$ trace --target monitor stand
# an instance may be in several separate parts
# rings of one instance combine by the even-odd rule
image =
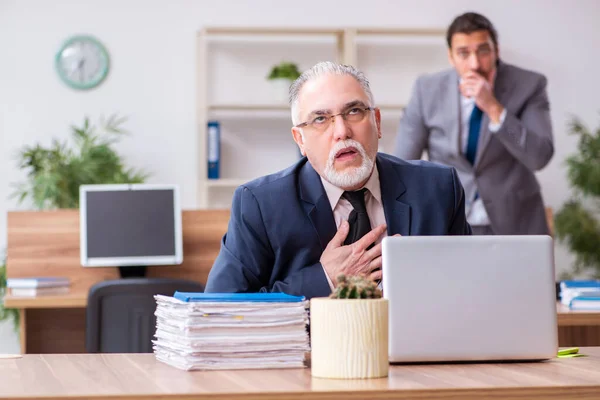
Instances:
[[[119,267],[119,271],[121,279],[122,278],[142,278],[146,277],[146,271],[147,267],[145,266],[129,266],[125,267]]]

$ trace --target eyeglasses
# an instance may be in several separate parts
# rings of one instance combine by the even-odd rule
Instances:
[[[369,111],[373,111],[376,108],[370,107],[353,107],[339,114],[331,115],[318,115],[309,121],[301,123],[295,126],[296,128],[309,127],[309,128],[319,132],[323,132],[328,129],[336,116],[341,116],[343,120],[349,123],[357,123],[362,122]]]

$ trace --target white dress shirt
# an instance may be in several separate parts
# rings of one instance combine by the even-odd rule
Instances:
[[[367,189],[365,197],[366,208],[370,223],[372,229],[382,224],[386,223],[382,201],[379,177],[376,163],[369,179],[363,187]],[[353,208],[349,201],[342,197],[344,190],[335,186],[321,177],[321,180],[333,212],[337,230],[339,228],[343,220],[347,220]],[[325,273],[332,291],[334,287],[331,279],[336,277],[329,277],[325,270]],[[380,242],[387,234],[385,233],[377,239],[376,244]]]
[[[476,199],[466,197],[465,208],[467,220],[470,225],[477,225],[481,226],[490,224],[489,219],[482,200],[480,196]],[[467,98],[461,95],[461,134],[462,152],[466,155],[469,133],[470,118],[475,104],[474,98]],[[495,124],[490,121],[488,127],[491,133],[497,132],[501,127],[506,115],[506,109],[504,109],[500,117],[499,123]],[[475,190],[471,193],[476,193],[476,187]],[[478,140],[478,147],[480,143]]]

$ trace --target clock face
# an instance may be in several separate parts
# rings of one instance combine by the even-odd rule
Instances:
[[[89,36],[75,36],[70,39],[61,47],[56,56],[56,69],[61,79],[69,86],[76,89],[88,89],[93,88],[100,84],[105,78],[108,73],[109,67],[109,58],[106,50],[102,44],[94,38]]]

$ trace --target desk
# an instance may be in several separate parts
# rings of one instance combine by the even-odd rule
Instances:
[[[7,260],[7,277],[14,278],[41,276],[63,276],[71,279],[71,290],[67,295],[32,298],[5,296],[5,307],[20,309],[21,314],[21,348],[23,353],[83,353],[85,349],[85,308],[90,287],[96,283],[111,279],[117,279],[119,275],[116,267],[102,268],[82,268],[80,262],[79,233],[79,210],[56,210],[52,211],[18,211],[8,213],[7,226],[8,239]],[[230,210],[182,210],[182,227],[184,258],[182,265],[148,267],[147,273],[148,277],[165,277],[187,279],[204,283],[220,248],[220,241],[227,228]]]
[[[0,386],[0,399],[34,399],[65,398],[74,399],[92,398],[96,400],[107,399],[233,399],[243,400],[266,399],[328,399],[457,399],[468,400],[492,397],[497,400],[508,399],[600,399],[600,348],[582,348],[581,352],[589,357],[558,359],[535,363],[459,364],[391,366],[388,378],[353,380],[335,380],[312,378],[309,369],[242,370],[236,371],[182,371],[156,361],[153,354],[26,355],[19,359],[0,360],[0,375],[5,383]]]
[[[600,311],[575,310],[571,310],[563,304],[557,303],[557,315],[559,342],[559,346],[600,346]]]
[[[118,277],[117,268],[81,268],[79,254],[79,212],[75,210],[40,211],[9,212],[7,222],[8,243],[7,260],[7,273],[9,278],[45,275],[68,276],[72,281],[71,291],[68,295],[33,298],[20,298],[9,295],[5,296],[5,306],[21,310],[21,348],[23,353],[85,353],[85,311],[88,290],[95,283]],[[148,275],[189,279],[205,282],[213,262],[219,252],[222,235],[226,232],[230,214],[230,210],[183,210],[182,215],[182,225],[184,248],[184,261],[182,265],[162,267],[148,267]],[[559,346],[600,346],[600,312],[571,311],[566,307],[558,305]]]
[[[74,292],[67,295],[57,296],[48,296],[41,298],[24,298],[7,295],[5,299],[5,307],[21,309],[21,344],[23,353],[85,353],[85,309],[87,301],[87,292]],[[558,323],[559,345],[563,347],[572,346],[600,346],[600,311],[574,311],[561,304],[557,304],[557,317]]]

